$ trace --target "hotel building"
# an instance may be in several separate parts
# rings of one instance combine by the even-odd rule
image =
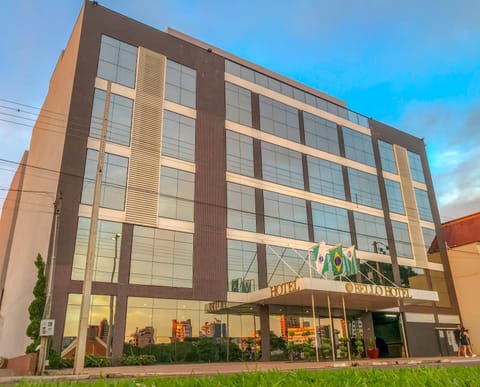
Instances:
[[[432,356],[453,353],[451,328],[460,321],[424,142],[418,138],[348,109],[345,102],[173,30],[160,31],[86,0],[52,76],[49,91],[33,130],[30,148],[19,165],[2,213],[0,252],[2,298],[0,308],[0,355],[9,357],[23,353],[30,340],[24,336],[36,273],[33,262],[39,252],[49,265],[54,255],[52,318],[56,320],[52,346],[59,351],[77,335],[98,156],[102,148],[101,131],[104,120],[107,125],[89,324],[94,326],[105,320],[113,323],[112,356],[118,359],[131,338],[147,329],[154,344],[178,342],[171,335],[199,337],[204,325],[216,320],[223,322],[218,334],[240,341],[259,332],[263,360],[270,359],[270,331],[281,337],[293,328],[331,332],[334,340],[358,332],[366,340],[374,335],[385,343],[383,356]],[[356,245],[359,274],[327,280],[315,270],[311,249],[321,240],[331,247]],[[430,260],[427,251],[435,235],[440,247],[436,260]],[[189,321],[188,333],[171,325]],[[61,196],[55,217],[52,202]]]

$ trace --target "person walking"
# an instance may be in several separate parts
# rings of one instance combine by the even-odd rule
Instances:
[[[462,333],[462,327],[459,325],[457,325],[456,329],[453,331],[456,343],[458,347],[457,356],[463,356],[465,352],[461,341]]]
[[[470,340],[469,333],[468,329],[466,329],[462,327],[462,333],[463,331],[461,338],[462,345],[464,346],[464,356],[467,357],[467,356],[476,357],[477,355],[473,353]]]

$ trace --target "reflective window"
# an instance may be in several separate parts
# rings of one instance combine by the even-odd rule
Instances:
[[[245,89],[233,84],[227,82],[225,83],[226,113],[226,119],[247,126],[252,127],[251,97],[251,93],[249,90]]]
[[[193,221],[194,215],[194,185],[195,175],[192,173],[168,167],[162,166],[160,180],[160,192],[158,216],[163,217],[177,219],[187,221]]]
[[[253,138],[234,132],[226,130],[226,141],[227,163],[227,171],[236,173],[252,177],[254,176],[253,149]]]
[[[130,273],[130,283],[135,284],[192,288],[192,283],[193,235],[188,233],[143,227],[139,226],[135,226],[133,236],[131,260]]]
[[[315,241],[319,242],[324,241],[330,245],[336,245],[341,243],[345,246],[351,246],[351,237],[347,210],[328,205],[312,202],[312,208],[313,222]]]
[[[228,73],[233,74],[241,78],[259,85],[304,103],[331,113],[355,123],[369,128],[368,118],[345,108],[327,100],[313,95],[303,90],[299,89],[255,71],[225,59],[225,71]]]
[[[137,56],[137,48],[125,43],[102,34],[97,76],[101,78],[112,81],[119,84],[134,88]]]
[[[254,243],[232,240],[228,240],[228,275],[229,291],[238,292],[250,292],[258,289],[258,273],[257,250],[257,245]]]
[[[432,285],[432,290],[437,292],[440,300],[435,304],[440,307],[451,307],[450,294],[448,287],[448,283],[445,277],[445,273],[441,271],[429,270],[429,274],[431,279]]]
[[[375,163],[373,151],[372,141],[370,136],[364,134],[346,127],[342,127],[345,147],[345,153],[347,158],[361,163],[369,165],[374,167]]]
[[[307,155],[308,174],[309,178],[310,191],[323,195],[345,200],[345,193],[342,169],[340,165],[332,162]]]
[[[294,108],[260,95],[260,124],[261,130],[286,139],[297,142],[300,142],[299,120],[298,111]]]
[[[377,208],[382,208],[382,207],[377,176],[356,169],[348,168],[348,174],[350,186],[351,199],[353,203],[364,205]]]
[[[423,168],[420,155],[417,154],[410,151],[407,151],[410,169],[413,181],[414,180],[425,184],[425,180]]]
[[[427,277],[424,269],[415,267],[399,265],[399,269],[401,282],[401,286],[405,288],[409,288],[425,290],[431,290],[429,286],[428,287]]]
[[[374,248],[373,246],[374,242],[379,242],[387,246],[388,246],[385,223],[383,218],[357,212],[353,212],[357,238],[357,246],[359,250],[374,252]]]
[[[242,230],[256,232],[255,199],[255,189],[247,186],[227,182],[227,205],[228,209],[227,214],[227,223],[229,228],[240,229]]]
[[[128,146],[130,145],[131,122],[132,116],[133,100],[112,93],[110,96],[110,103],[108,116],[107,133],[107,141],[118,144]],[[94,138],[100,138],[102,129],[104,111],[106,96],[106,92],[99,89],[95,89],[90,130],[89,135]]]
[[[337,155],[339,155],[339,145],[337,127],[335,123],[322,118],[318,117],[304,111],[305,144],[314,148]]]
[[[392,212],[404,215],[405,213],[403,202],[403,196],[402,198],[401,188],[399,183],[395,181],[387,179],[384,179],[389,209],[390,212]]]
[[[423,227],[422,226],[422,231],[425,247],[426,252],[428,252],[436,236],[436,234],[435,230]]]
[[[109,208],[119,210],[124,210],[126,190],[126,186],[128,167],[128,158],[123,157],[105,152],[101,189],[100,206],[105,208]],[[94,190],[98,159],[98,150],[88,149],[87,156],[81,201],[83,204],[92,205],[93,203]]]
[[[265,233],[267,234],[302,240],[308,240],[308,234],[306,208],[306,204],[305,200],[267,191],[264,192]]]
[[[122,223],[103,220],[99,220],[97,226],[96,249],[95,248],[94,262],[93,281],[104,282],[117,282],[121,241],[121,237],[117,238],[115,236],[122,233]],[[79,217],[78,221],[73,262],[71,280],[83,280],[84,276],[89,235],[90,225],[90,218]]]
[[[195,70],[167,59],[166,79],[165,84],[165,99],[191,108],[196,108],[196,72]]]
[[[413,258],[410,237],[407,223],[392,220],[393,236],[394,234],[395,245],[397,256],[402,257],[409,258]]]
[[[168,156],[179,159],[194,162],[195,156],[195,120],[191,118],[166,110],[165,109],[163,120],[162,147],[162,154]]]
[[[303,171],[301,153],[292,150],[268,143],[262,141],[262,165],[263,179],[269,181],[279,184],[285,185],[304,190]]]
[[[210,338],[219,340],[227,335],[226,322],[221,320],[219,315],[205,313],[205,306],[209,303],[204,301],[198,301],[152,298],[129,297],[128,302],[125,332],[125,342],[134,347],[143,348],[150,344],[158,344],[157,351],[160,362],[178,362],[207,361],[215,359],[218,354],[213,340],[205,354],[195,352],[195,347],[198,343],[198,338]]]
[[[381,161],[383,171],[384,170],[396,174],[398,173],[396,163],[394,152],[392,144],[379,140],[378,143]]]
[[[414,188],[417,205],[420,217],[421,220],[433,222],[433,220],[432,213],[428,196],[428,194],[426,191],[416,188]]]
[[[88,323],[89,327],[95,327],[96,337],[102,340],[103,342],[107,342],[110,325],[114,325],[114,320],[116,304],[116,296],[95,295],[91,295],[90,308],[88,316]],[[80,294],[72,294],[71,292],[68,296],[64,330],[62,344],[62,350],[69,346],[76,338],[78,333],[78,327],[80,319],[80,314],[82,295]],[[113,303],[109,302],[112,297]]]
[[[360,271],[363,275],[360,282],[370,284],[372,280],[376,284],[380,285],[391,286],[394,282],[393,271],[392,264],[383,262],[374,261],[360,260]]]
[[[294,280],[297,278],[297,273],[302,277],[309,277],[309,268],[306,262],[308,259],[308,252],[305,251],[274,246],[268,246],[266,251],[267,269],[267,280],[268,286],[270,286]]]

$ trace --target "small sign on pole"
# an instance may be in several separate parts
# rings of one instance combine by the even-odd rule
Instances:
[[[54,331],[55,321],[56,320],[50,319],[46,320],[41,320],[40,329],[40,336],[52,336],[54,335]]]

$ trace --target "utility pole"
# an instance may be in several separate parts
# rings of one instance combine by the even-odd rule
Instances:
[[[113,335],[113,295],[110,295],[109,310],[109,320],[108,324],[109,324],[107,340],[106,355],[108,357],[110,356],[111,348],[111,343]],[[121,233],[117,232],[113,238],[111,239],[115,241],[115,247],[113,267],[111,277],[111,283],[113,283],[116,266],[118,246],[118,240],[121,236]]]
[[[59,220],[61,208],[62,195],[60,191],[54,203],[54,223],[52,247],[47,282],[47,288],[46,301],[43,316],[43,320],[50,319],[53,292],[54,274],[56,262],[58,234],[59,230]],[[37,374],[42,375],[44,374],[48,352],[48,346],[49,336],[40,336],[40,345],[37,364]]]
[[[97,167],[90,226],[83,285],[79,327],[78,332],[74,363],[74,374],[79,374],[83,372],[86,349],[86,343],[88,327],[88,321],[91,302],[91,295],[93,275],[93,270],[96,246],[97,228],[101,194],[101,189],[107,132],[108,117],[109,111],[111,92],[111,81],[107,81],[107,85],[106,96],[103,119],[98,158]]]

